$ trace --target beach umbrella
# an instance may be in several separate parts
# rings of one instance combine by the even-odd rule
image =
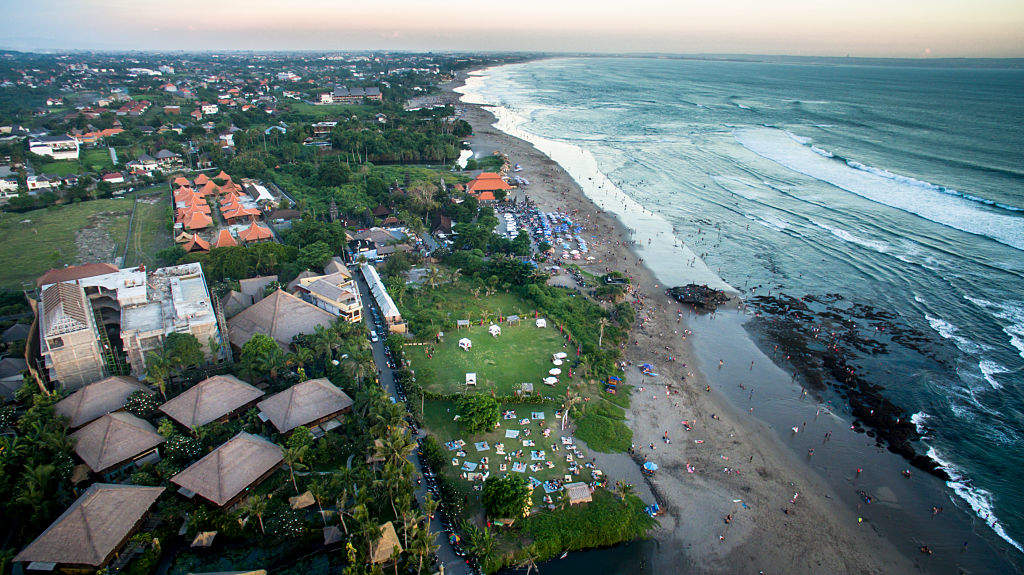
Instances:
[[[650,471],[652,472],[657,470],[658,469],[658,465],[654,462],[648,461],[643,466],[645,470]]]
[[[549,374],[556,376],[561,374],[561,369],[557,368],[553,368],[549,370]]]
[[[552,361],[554,365],[559,366],[563,364],[563,361],[560,359],[556,359]]]
[[[548,385],[553,385],[558,382],[556,377],[548,377],[543,380],[543,382]]]

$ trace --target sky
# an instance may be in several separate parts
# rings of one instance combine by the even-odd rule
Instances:
[[[17,49],[260,50],[464,50],[573,52],[631,52],[771,54],[882,57],[1024,57],[1024,0],[517,0],[513,2],[443,0],[0,0],[5,21],[0,47]]]

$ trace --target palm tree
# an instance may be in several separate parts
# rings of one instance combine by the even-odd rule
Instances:
[[[36,519],[48,517],[50,508],[56,502],[52,488],[56,473],[56,467],[52,464],[41,464],[26,469],[23,475],[23,484],[15,502],[29,508],[34,523]]]
[[[562,431],[566,428],[568,415],[571,409],[574,405],[582,400],[582,395],[580,394],[578,389],[568,388],[566,391],[566,400],[564,404],[562,418],[561,427]]]
[[[321,517],[325,527],[327,526],[322,505],[322,501],[330,496],[330,487],[327,481],[318,478],[312,481],[308,486],[309,491],[313,496],[319,509]]]
[[[298,368],[303,369],[314,360],[315,356],[314,351],[306,347],[296,346],[295,352],[288,354],[287,360],[290,365],[296,365]]]
[[[417,573],[422,573],[424,557],[429,554],[436,552],[439,547],[436,543],[435,537],[426,526],[425,528],[418,529],[415,533],[410,551],[418,555],[418,562]]]
[[[443,279],[443,272],[436,266],[430,266],[427,275],[426,279],[428,284],[432,288],[436,288]]]
[[[167,401],[166,386],[166,380],[170,371],[170,361],[164,354],[158,351],[150,351],[146,357],[146,362],[147,374],[145,380],[150,383],[157,386],[164,400]]]
[[[496,546],[496,536],[485,525],[482,529],[464,522],[464,527],[469,527],[463,531],[467,534],[469,541],[469,550],[477,557],[481,564],[486,569],[486,565],[490,562]]]
[[[620,480],[616,482],[615,492],[620,498],[623,502],[630,495],[634,492],[634,485]]]
[[[302,462],[310,447],[306,445],[296,445],[295,447],[284,447],[283,457],[285,464],[289,467],[290,476],[297,495],[299,491],[294,473],[296,469],[305,469],[306,467]]]
[[[603,340],[603,334],[605,326],[609,324],[609,320],[605,317],[600,318],[600,328],[599,335],[598,348],[601,348]]]
[[[250,497],[246,500],[243,506],[243,512],[250,516],[254,515],[257,517],[261,532],[265,534],[265,531],[262,516],[266,511],[268,504],[268,502],[265,496],[256,494]]]

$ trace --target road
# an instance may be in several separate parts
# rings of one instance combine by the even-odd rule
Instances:
[[[371,343],[373,358],[380,374],[380,382],[389,397],[396,398],[396,391],[393,371],[388,364],[388,359],[384,350],[384,338],[386,331],[374,324],[370,308],[376,309],[376,305],[366,283],[361,274],[356,271],[353,275],[359,288],[364,310],[363,320],[369,330],[377,331],[379,341]],[[443,566],[441,573],[459,575],[471,575],[472,571],[462,558],[456,555],[448,541],[448,535],[437,518],[431,519],[430,530],[436,534],[437,554],[439,560]],[[415,490],[415,495],[422,508],[427,492],[425,484],[420,483]],[[422,465],[418,456],[414,453],[411,460],[418,473],[422,473]]]

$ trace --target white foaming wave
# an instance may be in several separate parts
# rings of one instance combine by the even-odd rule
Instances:
[[[911,417],[911,422],[915,424],[916,429],[918,433],[923,435],[927,432],[926,423],[932,417],[923,411],[915,412]]]
[[[890,244],[880,240],[873,240],[861,238],[843,229],[819,222],[812,219],[811,221],[818,227],[829,232],[836,237],[844,241],[874,250],[881,253],[888,253],[891,249]]]
[[[945,339],[952,340],[960,350],[969,353],[975,354],[984,350],[980,344],[962,336],[958,335],[959,328],[945,319],[925,314],[925,317],[932,329]]]
[[[943,459],[932,446],[928,446],[927,456],[934,461],[948,473],[950,479],[945,483],[950,488],[974,510],[977,516],[981,518],[1003,539],[1020,551],[1024,552],[1024,547],[1010,536],[998,519],[994,512],[991,492],[982,488],[974,486],[972,481],[963,475],[960,469],[950,462]]]
[[[788,137],[794,141],[802,145],[807,145],[811,143],[812,139],[808,137],[800,136],[787,130],[783,130]]]
[[[996,318],[1009,322],[1007,325],[1000,325],[1009,338],[1010,344],[1017,349],[1020,356],[1024,359],[1024,303],[1018,302],[995,303],[987,300],[970,296],[963,296],[968,300],[991,313]]]
[[[882,174],[884,170],[865,170],[821,156],[783,130],[768,126],[735,130],[734,136],[740,144],[756,154],[796,172],[801,173],[877,203],[883,204],[962,231],[984,236],[1024,251],[1024,217],[995,212],[966,197],[941,192],[937,186],[924,187],[904,177],[893,178]]]
[[[911,177],[897,174],[884,169],[871,166],[852,160],[847,160],[846,164],[855,169],[860,170],[907,185],[917,187],[930,191],[937,192],[1004,209],[1009,211],[1022,212],[1024,208],[1000,203],[989,199],[980,197]],[[834,157],[830,153],[828,157]]]
[[[809,147],[811,150],[820,155],[827,158],[833,158],[835,155],[828,151],[813,145]]]
[[[994,378],[994,374],[1007,373],[1011,371],[1004,366],[990,359],[982,359],[978,365],[986,381],[995,389],[1001,389],[1003,386]]]

